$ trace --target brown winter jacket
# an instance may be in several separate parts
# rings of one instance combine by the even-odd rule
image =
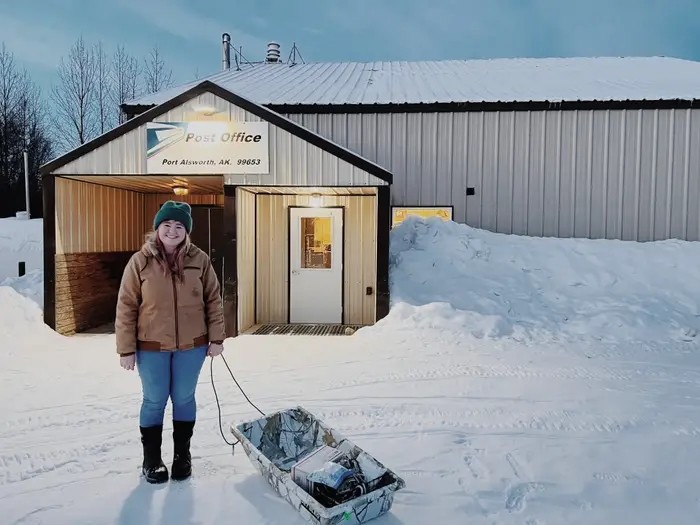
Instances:
[[[115,326],[117,353],[123,356],[133,354],[137,350],[167,351],[188,349],[214,342],[222,343],[225,338],[223,311],[219,282],[207,254],[191,243],[184,259],[184,279],[181,283],[175,277],[166,276],[155,257],[155,247],[152,241],[145,243],[141,250],[132,255],[123,273],[117,302]]]

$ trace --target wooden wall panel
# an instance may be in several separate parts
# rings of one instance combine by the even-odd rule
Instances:
[[[256,237],[256,319],[257,323],[286,323],[288,319],[288,242],[287,233],[288,223],[287,208],[293,200],[294,196],[257,195],[255,239]]]
[[[236,218],[238,235],[237,246],[238,290],[238,313],[239,331],[243,332],[255,324],[255,231],[256,209],[256,195],[240,188],[237,191],[237,199]]]
[[[132,191],[102,186],[97,184],[57,178],[55,182],[56,192],[55,216],[56,224],[56,254],[134,251],[140,247],[142,241],[144,198],[142,194]]]

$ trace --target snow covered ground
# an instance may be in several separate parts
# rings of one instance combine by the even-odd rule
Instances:
[[[696,523],[700,512],[700,447],[700,347],[696,336],[700,321],[699,243],[667,242],[642,245],[609,241],[531,239],[493,234],[450,223],[408,220],[392,232],[392,310],[387,319],[350,337],[245,336],[227,341],[225,355],[246,392],[264,412],[301,404],[387,464],[407,481],[406,489],[398,493],[391,514],[374,521],[379,525],[456,523],[485,524]],[[61,337],[42,326],[40,306],[11,287],[0,287],[0,335],[6,343],[0,353],[0,466],[0,513],[8,524],[161,524],[226,523],[302,525],[302,519],[263,482],[238,446],[234,456],[222,439],[207,360],[198,389],[199,416],[193,443],[194,478],[154,488],[139,479],[140,444],[137,431],[140,388],[137,374],[119,369],[112,336]],[[257,413],[239,393],[220,358],[212,363],[227,440],[229,423],[255,418]],[[166,462],[172,457],[167,434],[164,449]]]

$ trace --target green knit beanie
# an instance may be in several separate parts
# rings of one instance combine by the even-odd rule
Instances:
[[[185,202],[180,202],[168,200],[162,206],[155,216],[153,226],[155,231],[161,223],[168,220],[173,220],[181,222],[184,226],[188,234],[191,233],[193,224],[192,223],[191,208],[189,204]]]

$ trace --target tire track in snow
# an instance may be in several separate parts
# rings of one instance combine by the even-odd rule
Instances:
[[[646,482],[641,478],[632,474],[617,473],[607,472],[597,472],[593,474],[593,478],[597,481],[613,484],[617,484],[625,482],[632,483],[643,484]]]
[[[105,465],[111,465],[114,459],[110,452],[121,446],[133,446],[133,439],[125,439],[99,444],[89,444],[65,449],[49,450],[42,452],[6,454],[0,455],[0,463],[3,467],[0,473],[0,486],[22,482],[52,472],[62,470],[70,470],[71,474],[95,471]]]
[[[344,432],[373,431],[396,429],[422,431],[456,427],[490,432],[495,431],[513,431],[532,430],[553,433],[593,433],[614,434],[634,428],[640,424],[633,418],[620,419],[579,413],[569,410],[550,410],[540,414],[529,412],[514,412],[512,407],[496,408],[442,408],[413,406],[387,410],[386,406],[349,409],[319,409],[319,416],[327,421],[348,421],[342,427]]]
[[[551,380],[580,380],[587,381],[638,382],[640,378],[644,378],[657,381],[666,381],[691,385],[700,385],[700,375],[696,374],[671,373],[662,370],[644,369],[622,370],[608,367],[594,368],[589,367],[538,369],[530,367],[512,366],[455,365],[448,368],[413,369],[398,373],[391,373],[374,377],[340,382],[333,385],[334,389],[389,383],[409,382],[446,379],[463,377]]]
[[[35,523],[34,519],[36,515],[46,511],[57,510],[63,508],[63,505],[51,505],[47,506],[43,506],[36,509],[13,521],[11,525],[21,525],[25,523],[30,523],[28,519],[32,518],[31,523]]]
[[[673,430],[673,435],[678,436],[690,436],[695,437],[700,436],[700,428],[695,427],[691,428],[680,427]]]
[[[12,438],[22,434],[28,434],[43,431],[47,429],[56,429],[86,427],[94,428],[101,425],[123,422],[134,418],[134,410],[119,410],[114,407],[94,405],[83,405],[81,410],[63,412],[57,411],[56,414],[46,413],[36,414],[30,413],[19,418],[6,420],[0,423],[0,439]]]

